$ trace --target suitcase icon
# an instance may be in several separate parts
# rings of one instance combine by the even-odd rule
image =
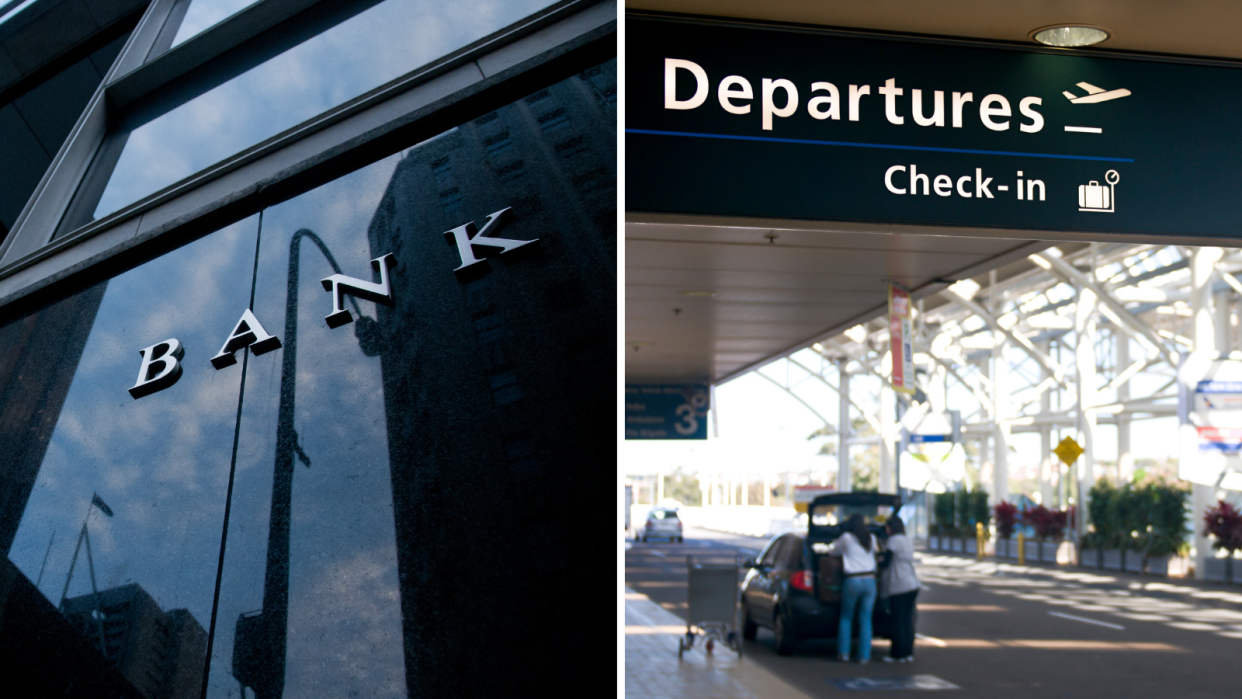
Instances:
[[[1106,175],[1106,185],[1102,185],[1097,181],[1091,181],[1087,184],[1078,186],[1078,202],[1080,211],[1097,212],[1113,212],[1115,207],[1114,186],[1119,182],[1119,177],[1115,170],[1110,170]]]

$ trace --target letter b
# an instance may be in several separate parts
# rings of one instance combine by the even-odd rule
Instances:
[[[137,381],[134,386],[128,389],[133,398],[137,399],[172,386],[178,381],[182,373],[182,367],[180,361],[184,356],[184,350],[179,340],[172,338],[140,350],[142,361]]]

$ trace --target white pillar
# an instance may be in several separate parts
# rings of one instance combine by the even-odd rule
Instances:
[[[838,386],[839,402],[839,428],[837,488],[837,492],[851,492],[851,478],[848,441],[851,434],[850,424],[849,377],[846,371],[847,360],[842,360],[839,364],[839,382]]]
[[[1039,484],[1040,501],[1043,506],[1051,508],[1053,502],[1052,479],[1053,459],[1051,438],[1052,432],[1052,425],[1040,425],[1040,431],[1041,445],[1040,449]],[[1046,415],[1051,412],[1052,391],[1056,389],[1050,389],[1041,394],[1041,414]],[[1051,340],[1044,340],[1039,344],[1039,349],[1046,354],[1051,355]],[[1045,380],[1049,377],[1049,373],[1045,368],[1041,373],[1041,378]]]
[[[1191,278],[1191,297],[1194,351],[1215,354],[1217,350],[1217,336],[1215,319],[1212,309],[1211,283],[1214,275],[1214,266],[1223,254],[1222,248],[1205,248],[1192,249],[1190,262]],[[1210,541],[1202,532],[1202,521],[1207,508],[1211,506],[1215,498],[1215,488],[1195,483],[1192,487],[1192,506],[1191,521],[1194,531],[1193,543],[1196,579],[1205,579],[1205,561],[1211,554]]]
[[[1095,411],[1086,409],[1096,403],[1096,360],[1094,351],[1095,333],[1094,314],[1098,298],[1090,288],[1080,288],[1075,317],[1077,383],[1078,441],[1084,452],[1077,461],[1078,473],[1078,497],[1075,504],[1077,508],[1078,534],[1080,538],[1085,534],[1088,517],[1088,493],[1094,482],[1094,463]]]
[[[763,480],[764,487],[763,504],[764,507],[771,507],[771,498],[772,482],[770,474],[765,473]]]
[[[741,491],[740,495],[741,505],[744,507],[749,505],[749,486],[751,482],[749,474],[743,474],[741,481]]]
[[[890,438],[895,426],[896,395],[890,384],[883,382],[880,389],[879,404],[881,433],[879,447],[879,480],[878,489],[880,493],[896,494],[895,462],[894,445]]]
[[[655,504],[658,504],[664,500],[664,475],[662,471],[657,471],[656,476],[655,499]]]
[[[1117,436],[1117,475],[1119,482],[1132,479],[1134,468],[1134,459],[1131,446],[1132,418],[1129,414],[1121,413],[1116,416]],[[1122,332],[1115,332],[1116,356],[1116,365],[1118,372],[1123,371],[1131,364],[1130,347],[1130,338]],[[1127,401],[1131,397],[1130,382],[1126,382],[1117,388],[1117,402]]]
[[[1006,355],[1007,345],[1002,334],[998,332],[992,354],[993,402],[994,406],[993,421],[993,468],[991,492],[991,501],[993,505],[1008,499],[1008,459],[1010,426],[1003,421],[1010,417],[1009,372],[1008,359]]]

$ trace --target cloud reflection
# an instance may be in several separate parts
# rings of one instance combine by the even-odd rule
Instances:
[[[504,27],[549,4],[551,0],[473,0],[451,3],[422,0],[386,0],[132,131],[94,215],[97,219],[320,113]]]

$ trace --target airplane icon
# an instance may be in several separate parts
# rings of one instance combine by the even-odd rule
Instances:
[[[1074,104],[1083,104],[1096,103],[1120,98],[1133,94],[1127,89],[1119,89],[1107,91],[1093,85],[1084,82],[1080,82],[1076,85],[1084,90],[1089,94],[1081,97],[1077,97],[1072,93],[1064,90],[1062,94]]]

